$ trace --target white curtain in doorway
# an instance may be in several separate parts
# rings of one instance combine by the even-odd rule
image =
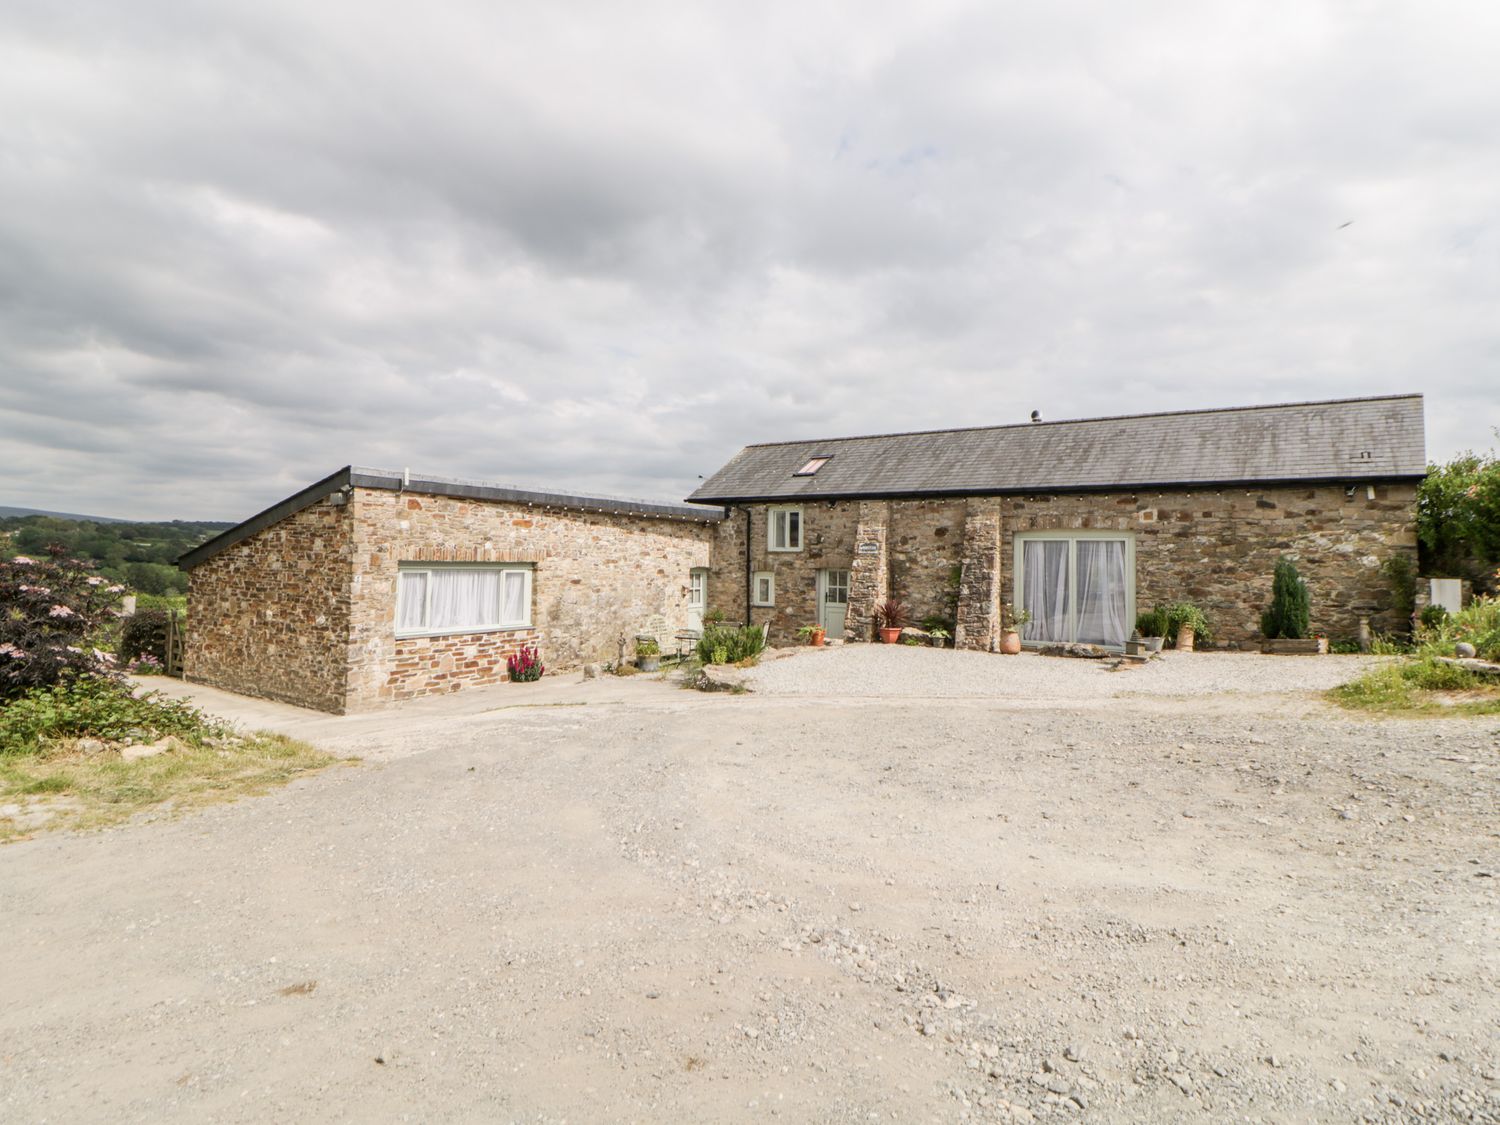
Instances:
[[[1076,587],[1078,602],[1077,641],[1085,643],[1112,645],[1123,645],[1129,633],[1125,621],[1127,597],[1125,542],[1121,540],[1095,540],[1081,539],[1076,542]]]
[[[1069,544],[1066,540],[1042,540],[1024,542],[1024,608],[1030,612],[1032,620],[1024,627],[1023,637],[1029,641],[1062,641],[1070,639],[1070,608],[1068,604],[1069,577],[1068,572]]]

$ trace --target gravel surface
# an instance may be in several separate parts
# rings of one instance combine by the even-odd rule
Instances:
[[[1124,696],[1183,696],[1323,691],[1352,679],[1384,658],[1364,656],[1283,657],[1236,653],[1166,653],[1142,666],[1124,665],[1111,672],[1116,661],[1041,656],[1030,652],[1009,656],[901,645],[860,644],[819,649],[804,647],[780,650],[746,675],[745,682],[754,692],[772,695],[872,698],[986,698],[1021,703],[1037,700],[1106,700]]]
[[[364,758],[257,799],[89,835],[45,835],[0,851],[0,1120],[81,1122],[444,1121],[1500,1121],[1499,720],[1376,721],[1333,711],[1305,690],[1332,659],[1168,658],[1163,684],[1226,670],[1217,695],[1057,699],[871,697],[933,667],[982,689],[987,675],[1088,691],[1124,680],[1083,662],[853,649],[768,662],[761,677],[857,674],[864,698],[706,694],[635,680],[502,688],[345,720],[186,689],[203,701]],[[1242,669],[1288,668],[1281,694],[1244,694]]]

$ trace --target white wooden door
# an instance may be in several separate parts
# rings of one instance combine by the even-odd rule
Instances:
[[[693,568],[690,573],[687,608],[688,614],[688,628],[701,634],[703,627],[703,620],[706,607],[706,593],[708,573],[707,568]]]
[[[828,639],[841,639],[845,632],[849,587],[849,571],[845,569],[823,569],[818,571],[818,620],[825,630]]]

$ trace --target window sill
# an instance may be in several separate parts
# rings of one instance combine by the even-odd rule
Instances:
[[[396,631],[395,636],[396,640],[434,638],[489,634],[530,630],[534,627],[529,624],[475,627],[435,631],[418,631],[410,632]]]

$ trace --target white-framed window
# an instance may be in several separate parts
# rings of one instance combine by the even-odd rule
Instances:
[[[530,627],[533,571],[530,565],[471,565],[401,564],[398,570],[397,587],[396,632],[397,637],[444,635]]]
[[[768,510],[768,550],[776,552],[797,552],[802,550],[803,542],[803,515],[801,507],[773,507]]]
[[[752,605],[758,607],[771,607],[775,605],[775,577],[773,572],[755,572],[752,578]]]
[[[1135,541],[1133,535],[1105,531],[1018,532],[1014,537],[1014,560],[1016,603],[1031,612],[1031,619],[1021,632],[1024,643],[1081,642],[1120,648],[1133,630],[1135,607]]]

